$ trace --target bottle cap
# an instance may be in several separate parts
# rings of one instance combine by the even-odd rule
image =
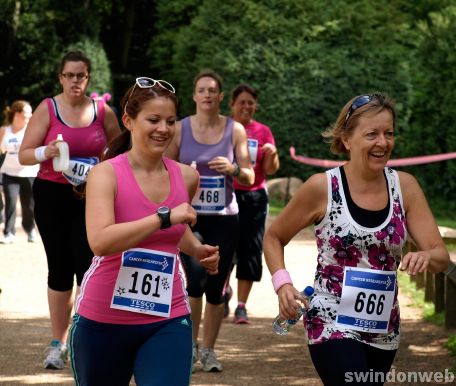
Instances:
[[[314,288],[310,286],[307,286],[304,290],[303,292],[305,296],[309,297],[310,296],[314,293]]]
[[[63,141],[63,137],[62,134],[59,133],[57,136],[56,140],[61,141]]]

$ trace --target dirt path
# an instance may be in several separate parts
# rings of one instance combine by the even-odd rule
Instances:
[[[40,241],[33,244],[27,243],[24,233],[18,232],[17,243],[10,245],[0,245],[0,287],[3,291],[0,296],[0,385],[73,385],[69,368],[62,371],[51,371],[42,369],[43,351],[50,338],[50,327],[46,298],[46,267],[44,251]],[[271,334],[271,322],[277,311],[277,300],[272,288],[269,273],[265,270],[263,280],[254,287],[247,307],[252,320],[250,325],[234,325],[229,317],[223,324],[217,346],[217,351],[225,369],[222,373],[205,373],[198,369],[192,377],[192,385],[200,386],[213,385],[231,386],[244,385],[258,386],[281,385],[322,385],[313,367],[306,348],[303,328],[299,325],[286,338]],[[394,365],[396,372],[429,372],[444,371],[452,367],[452,360],[442,346],[450,332],[422,321],[420,310],[410,308],[408,300],[401,295],[402,315],[402,343]],[[296,285],[304,286],[311,282],[315,267],[315,248],[313,242],[309,241],[309,232],[304,232],[285,248],[287,264]],[[387,385],[397,385],[418,384],[392,382]],[[232,287],[237,287],[232,279]],[[233,298],[232,307],[236,304]]]

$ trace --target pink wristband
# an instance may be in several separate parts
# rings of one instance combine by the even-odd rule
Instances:
[[[293,285],[291,278],[287,270],[285,269],[278,269],[272,276],[272,282],[275,292],[277,293],[280,288],[285,284],[289,284]]]

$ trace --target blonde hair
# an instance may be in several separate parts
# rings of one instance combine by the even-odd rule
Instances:
[[[12,106],[7,106],[4,110],[3,112],[4,116],[4,123],[5,125],[9,125],[13,122],[15,114],[18,113],[22,112],[25,106],[30,105],[30,103],[24,100],[17,100],[10,105]]]
[[[363,116],[374,113],[376,114],[386,109],[391,112],[393,119],[393,127],[395,127],[395,121],[396,117],[394,105],[394,101],[385,93],[374,93],[372,94],[360,95],[353,98],[348,102],[345,105],[340,112],[336,122],[325,130],[322,135],[330,145],[330,151],[334,154],[349,154],[343,143],[342,138],[351,136],[351,135],[358,124],[359,119]],[[370,98],[368,102],[358,107],[353,107],[353,103],[359,98],[364,96]]]

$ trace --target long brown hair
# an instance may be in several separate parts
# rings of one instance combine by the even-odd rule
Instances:
[[[135,82],[135,85],[131,86],[125,93],[121,100],[121,110],[131,118],[134,119],[136,118],[146,102],[159,97],[164,97],[170,99],[174,104],[177,112],[178,106],[178,100],[176,95],[167,89],[157,84],[149,88],[141,88]],[[131,135],[130,131],[124,128],[121,133],[110,141],[103,153],[101,159],[104,160],[112,158],[127,151],[131,148]]]

